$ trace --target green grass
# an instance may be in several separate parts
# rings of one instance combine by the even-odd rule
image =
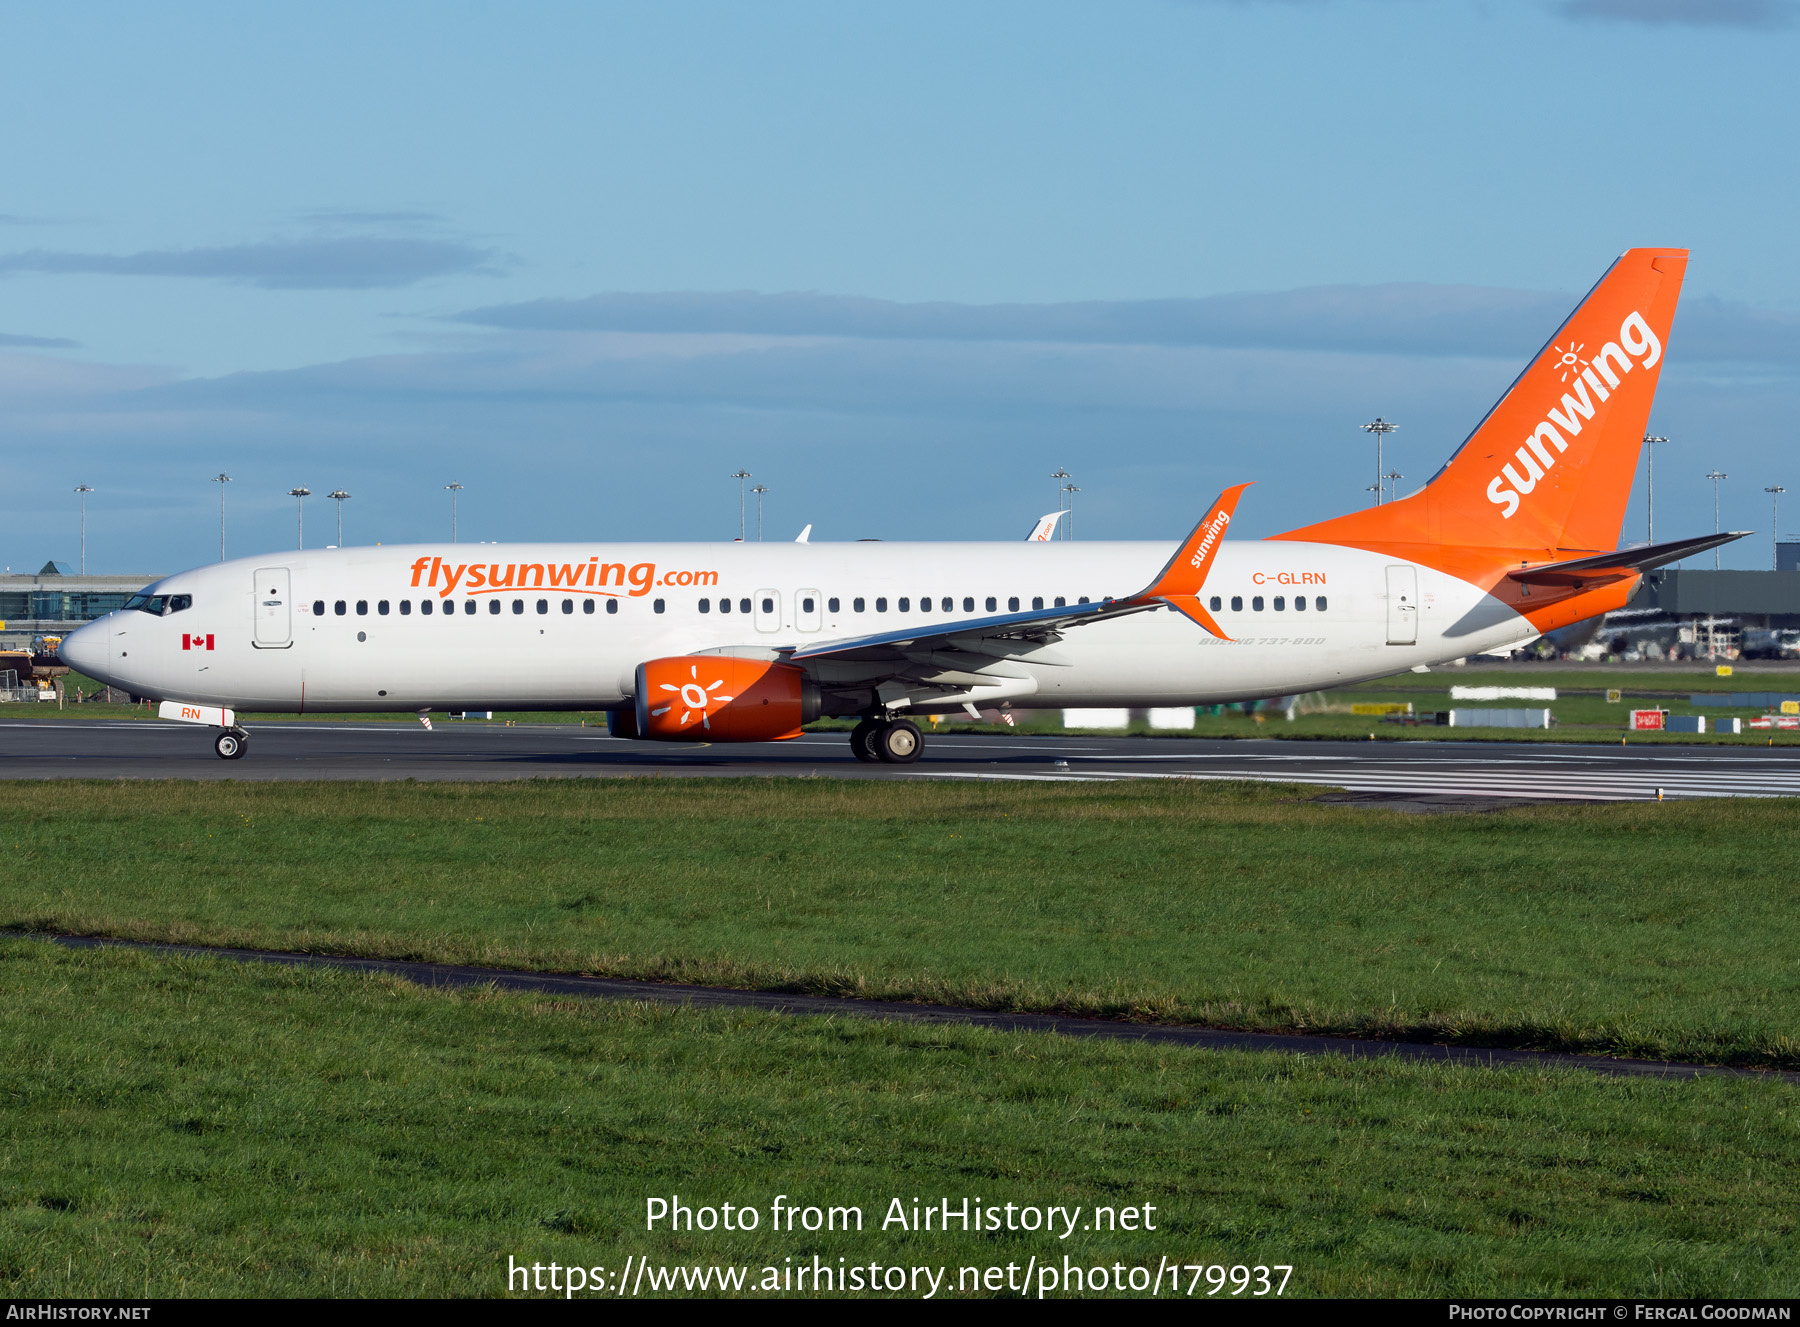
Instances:
[[[1783,800],[1526,808],[1484,815],[1418,816],[1306,802],[1307,789],[1171,782],[942,785],[924,782],[648,779],[466,784],[10,783],[0,819],[0,926],[449,961],[1206,1024],[1800,1067],[1800,885],[1791,866],[1800,843],[1800,804]]]
[[[851,1262],[981,1268],[1039,1261],[1294,1264],[1290,1296],[1793,1296],[1800,1153],[1794,1090],[1781,1082],[1727,1079],[1671,1083],[1157,1048],[971,1030],[575,1002],[475,991],[425,991],[387,979],[0,941],[0,1287],[14,1298],[503,1294],[507,1259],[619,1270],[628,1255],[674,1264]],[[882,1234],[879,1217],[891,1197],[1066,1205],[1153,1204],[1156,1233],[1045,1235]],[[861,1235],[744,1235],[646,1233],[645,1198],[672,1192],[695,1204],[769,1204],[776,1195],[863,1207],[871,1228]]]

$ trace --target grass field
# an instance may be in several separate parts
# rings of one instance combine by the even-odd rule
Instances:
[[[1302,1030],[1798,1068],[1800,805],[1787,801],[1633,804],[1426,817],[1307,802],[1304,788],[1190,783],[953,785],[805,780],[552,781],[498,784],[12,783],[0,815],[0,926],[449,961],[1279,1030]]]
[[[1162,1049],[970,1030],[574,1002],[473,991],[425,991],[386,979],[0,940],[0,1286],[9,1297],[503,1294],[508,1259],[619,1270],[628,1255],[684,1266],[824,1261],[949,1267],[1039,1262],[1293,1264],[1289,1295],[1792,1296],[1800,1156],[1793,1089],[1779,1082],[1719,1078],[1673,1083]],[[906,1234],[878,1229],[890,1198],[1156,1208],[1154,1234]],[[645,1198],[673,1193],[694,1204],[841,1203],[865,1209],[864,1234],[695,1234],[644,1231]]]

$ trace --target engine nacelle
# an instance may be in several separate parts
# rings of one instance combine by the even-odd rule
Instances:
[[[636,668],[635,736],[650,740],[718,742],[783,740],[801,736],[801,726],[820,713],[818,686],[797,666],[764,660],[712,655],[696,655],[649,660]]]

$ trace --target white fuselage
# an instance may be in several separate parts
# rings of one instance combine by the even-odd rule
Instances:
[[[148,594],[191,597],[191,606],[161,615],[123,609],[66,637],[61,652],[76,669],[138,695],[267,712],[619,708],[630,701],[637,665],[653,658],[704,653],[777,656],[783,649],[1018,610],[1132,595],[1152,580],[1176,548],[1168,542],[863,543],[841,544],[418,545],[295,552],[225,562],[164,578]],[[1233,701],[1321,689],[1512,644],[1537,634],[1528,622],[1475,586],[1421,565],[1334,545],[1272,541],[1224,543],[1203,591],[1228,642],[1172,611],[1147,612],[1067,629],[1060,640],[996,663],[997,694],[1016,707],[1166,706]],[[859,666],[822,660],[815,670],[826,683],[851,681]],[[964,695],[914,695],[913,710],[955,709]]]

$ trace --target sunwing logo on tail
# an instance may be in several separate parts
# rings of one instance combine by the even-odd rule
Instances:
[[[1556,347],[1563,382],[1572,385],[1515,452],[1518,468],[1509,460],[1485,488],[1489,502],[1504,506],[1503,518],[1511,518],[1520,507],[1522,495],[1530,494],[1576,436],[1634,367],[1651,368],[1660,360],[1662,346],[1641,314],[1635,310],[1623,320],[1617,341],[1607,341],[1590,359],[1581,359],[1582,345],[1571,341],[1570,348]]]

